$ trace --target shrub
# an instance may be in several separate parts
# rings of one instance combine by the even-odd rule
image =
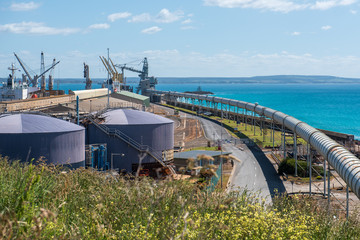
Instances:
[[[279,166],[279,167],[278,171],[281,176],[284,172],[285,173],[289,175],[294,175],[295,173],[295,159],[291,158],[287,158],[283,160],[282,160]],[[309,176],[308,167],[306,161],[299,160],[297,161],[298,165],[297,169],[298,175],[299,176],[303,177],[307,177]],[[313,166],[312,177],[317,176],[319,175],[315,172],[317,171],[321,176],[323,173],[323,167],[319,166]],[[315,169],[316,171],[313,170]]]
[[[0,159],[0,239],[162,239],[342,239],[356,239],[360,234],[360,227],[355,215],[347,221],[333,217],[334,212],[329,213],[311,200],[281,197],[275,198],[272,205],[267,206],[254,194],[245,190],[241,190],[228,193],[216,190],[212,194],[200,189],[191,181],[157,181],[147,178],[128,180],[122,177],[115,177],[108,173],[82,169],[64,172],[59,167],[24,165],[17,162],[11,163]]]

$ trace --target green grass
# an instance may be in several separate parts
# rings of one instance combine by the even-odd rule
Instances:
[[[334,211],[329,214],[310,199],[286,198],[276,198],[271,206],[266,206],[253,194],[246,191],[227,193],[217,190],[210,194],[188,181],[157,181],[146,178],[131,180],[121,177],[114,177],[107,173],[81,169],[64,172],[59,168],[42,165],[37,166],[12,163],[2,159],[0,165],[0,239],[166,239],[357,239],[360,235],[360,226],[355,213],[348,222],[341,218],[333,219]]]
[[[279,170],[278,171],[281,176],[284,172],[285,173],[289,175],[294,175],[295,173],[295,159],[291,158],[287,158],[283,160],[282,160],[279,166]],[[304,161],[298,160],[297,163],[298,167],[297,168],[297,173],[299,177],[309,177],[308,166],[306,161]],[[323,176],[324,171],[322,166],[312,166],[313,169],[316,169],[312,171],[312,177],[314,177],[318,176],[318,173]]]
[[[271,147],[273,146],[272,137],[272,131],[271,129],[267,129],[263,132],[259,126],[253,126],[249,124],[245,124],[243,123],[237,124],[237,122],[232,120],[222,119],[220,117],[212,116],[208,117],[215,120],[219,121],[217,122],[222,122],[224,126],[229,126],[232,130],[236,128],[239,132],[240,133],[235,133],[238,137],[242,138],[246,137],[251,139],[255,142],[262,147]],[[274,146],[276,147],[281,145],[281,132],[279,131],[275,131],[274,134]],[[286,136],[286,143],[291,145],[294,143],[293,139],[294,138],[290,136]],[[298,144],[305,144],[306,142],[302,139],[298,139]]]
[[[176,107],[172,105],[166,104],[162,104],[162,105],[176,110],[180,110],[180,111],[196,115],[197,114],[196,111],[192,111],[184,108]]]

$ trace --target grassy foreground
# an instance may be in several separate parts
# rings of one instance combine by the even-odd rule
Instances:
[[[57,168],[45,166],[23,165],[16,162],[11,164],[2,158],[0,165],[0,239],[7,239],[170,239],[354,239],[360,236],[360,224],[353,217],[348,221],[334,217],[308,200],[281,198],[275,200],[273,206],[265,206],[247,192],[236,192],[229,194],[217,191],[211,194],[198,189],[195,185],[185,181],[156,181],[149,179],[134,180],[130,181],[120,177],[113,177],[108,174],[82,169],[71,171],[66,173]]]

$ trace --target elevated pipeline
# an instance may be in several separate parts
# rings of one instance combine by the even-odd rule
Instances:
[[[175,101],[179,98],[210,102],[214,104],[224,104],[250,111],[274,120],[274,121],[291,130],[306,141],[323,156],[339,175],[350,187],[358,198],[360,199],[360,159],[359,159],[342,146],[327,136],[319,130],[291,116],[273,109],[253,103],[218,97],[212,96],[167,91],[151,90],[150,89],[145,92],[150,95],[163,95],[166,100],[171,101]]]

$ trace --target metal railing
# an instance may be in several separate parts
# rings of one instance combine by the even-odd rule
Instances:
[[[160,154],[156,153],[154,149],[147,145],[143,145],[139,143],[135,140],[133,139],[129,136],[117,129],[110,128],[102,124],[97,123],[93,116],[89,115],[87,118],[99,129],[109,136],[114,136],[120,139],[128,144],[140,152],[144,152],[153,158],[164,167],[169,168],[172,174],[175,174],[175,170],[170,166],[169,166],[162,161],[162,154]],[[100,112],[96,115],[100,115],[106,111],[104,110]]]
[[[360,159],[358,158],[342,146],[330,138],[320,131],[301,121],[291,116],[276,110],[262,106],[256,103],[252,103],[236,100],[212,96],[204,95],[194,94],[148,89],[146,93],[149,94],[160,94],[164,96],[165,100],[172,102],[176,102],[181,99],[196,100],[201,103],[203,101],[212,103],[216,109],[217,104],[231,106],[238,109],[242,109],[258,114],[259,116],[268,118],[288,129],[295,133],[311,145],[315,150],[321,154],[336,171],[339,175],[353,191],[360,200]]]

